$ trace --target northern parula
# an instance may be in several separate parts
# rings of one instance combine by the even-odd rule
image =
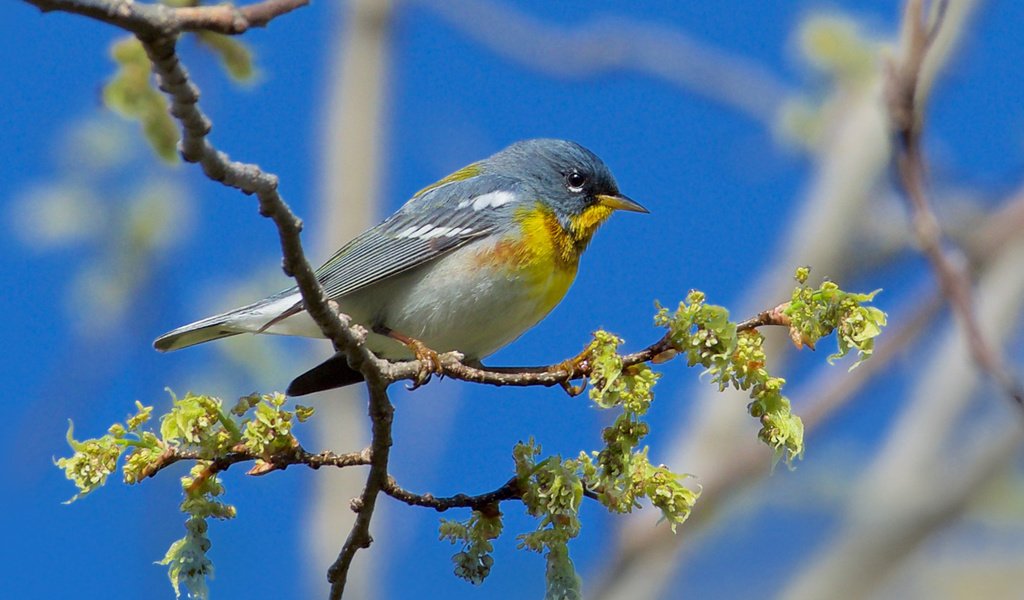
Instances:
[[[397,212],[343,246],[316,273],[328,297],[337,301],[341,311],[372,332],[365,343],[382,358],[401,359],[415,355],[411,348],[424,346],[436,352],[459,351],[473,364],[513,341],[547,315],[565,295],[575,276],[580,258],[597,228],[616,210],[648,212],[644,207],[621,194],[609,169],[598,156],[573,141],[537,139],[517,142],[486,159],[471,164],[414,194]],[[170,351],[245,332],[324,337],[306,311],[296,286],[254,303],[186,325],[162,335],[153,344],[158,351]],[[292,381],[287,393],[296,396],[355,383],[363,376],[349,367],[344,356],[336,355]]]

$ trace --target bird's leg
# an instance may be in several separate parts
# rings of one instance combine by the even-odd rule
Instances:
[[[569,374],[570,377],[584,370],[591,355],[591,347],[588,345],[585,349],[576,356],[550,366],[548,370],[552,372],[559,372],[563,371]]]
[[[584,350],[574,357],[550,366],[548,371],[555,372],[564,372],[568,374],[567,378],[561,382],[561,387],[571,396],[576,396],[583,392],[587,384],[587,379],[585,379],[579,384],[575,384],[571,383],[573,376],[584,371],[591,355],[591,348],[589,344]]]
[[[404,335],[384,326],[378,325],[373,328],[374,332],[391,338],[406,346],[420,363],[420,369],[410,390],[413,390],[427,383],[434,373],[443,374],[442,364],[439,354],[435,351],[429,348],[422,341]]]

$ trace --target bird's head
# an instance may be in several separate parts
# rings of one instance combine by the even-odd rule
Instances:
[[[576,245],[585,247],[598,227],[616,210],[648,213],[647,209],[621,193],[613,176],[603,161],[593,153],[575,142],[555,139],[534,139],[515,143],[488,159],[488,170],[520,179],[539,203],[552,212],[564,230]]]

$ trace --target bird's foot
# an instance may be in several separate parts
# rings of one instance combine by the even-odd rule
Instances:
[[[585,371],[589,360],[591,351],[589,346],[580,353],[574,357],[550,366],[548,371],[556,373],[567,373],[566,378],[560,382],[561,387],[571,396],[576,396],[582,393],[585,389],[587,385],[587,380],[583,379],[582,383],[576,384],[572,383],[573,378],[578,376]]]
[[[375,332],[392,338],[406,346],[413,354],[415,359],[420,362],[419,370],[412,385],[407,387],[410,391],[418,388],[430,381],[434,374],[443,375],[443,365],[439,354],[428,347],[421,341],[386,328],[374,328]]]
[[[442,362],[438,353],[428,347],[420,341],[415,339],[409,338],[409,342],[405,344],[414,354],[417,360],[420,361],[420,367],[413,385],[407,389],[414,390],[429,382],[433,374],[443,375],[443,371]]]

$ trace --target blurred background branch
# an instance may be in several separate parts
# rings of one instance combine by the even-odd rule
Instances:
[[[530,16],[509,4],[484,0],[409,0],[429,9],[468,37],[492,51],[551,77],[575,79],[600,77],[611,72],[633,72],[667,82],[683,91],[720,103],[764,124],[773,124],[785,99],[791,96],[790,90],[762,65],[698,41],[677,28],[620,17],[596,18],[581,26],[561,27]]]
[[[891,126],[899,140],[896,162],[904,192],[911,207],[914,233],[921,248],[931,263],[944,295],[951,305],[966,339],[975,363],[1003,387],[1008,397],[1024,410],[1024,393],[1019,382],[1007,369],[1002,353],[981,333],[972,300],[971,282],[965,261],[960,253],[955,254],[943,249],[943,233],[925,189],[926,164],[921,141],[925,120],[925,103],[918,91],[922,83],[923,67],[933,43],[941,34],[948,3],[944,0],[936,3],[926,16],[922,0],[908,1],[904,16],[904,30],[901,59],[887,65],[886,95]]]
[[[328,256],[337,248],[363,231],[379,217],[381,164],[388,125],[386,121],[390,62],[392,6],[390,0],[354,0],[338,6],[338,15],[332,19],[335,29],[331,46],[320,138],[320,156],[317,222],[321,224],[317,244],[320,256]],[[356,514],[347,508],[347,499],[357,497],[364,484],[364,474],[357,472],[337,472],[314,480],[303,519],[308,559],[304,561],[307,597],[321,594],[323,575],[337,557],[339,533],[351,529]],[[322,418],[315,420],[317,444],[331,448],[358,447],[368,443],[362,385],[330,392],[330,401],[323,403],[320,409]],[[350,572],[347,588],[351,598],[370,597],[379,554],[376,550],[360,555],[360,567]],[[377,510],[375,528],[386,527],[387,511]],[[324,356],[332,350],[317,344]]]

